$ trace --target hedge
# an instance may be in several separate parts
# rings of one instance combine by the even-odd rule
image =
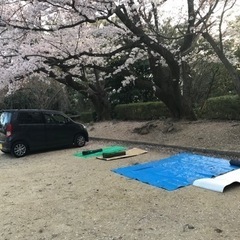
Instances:
[[[225,96],[222,96],[218,97],[210,98],[206,101],[200,115],[201,118],[211,119],[228,120],[240,120],[240,99],[238,95],[229,95]]]
[[[145,103],[120,104],[114,107],[114,114],[118,120],[149,120],[162,118],[169,117],[170,113],[164,103],[160,102],[143,102]]]
[[[135,121],[142,120],[148,120],[161,119],[171,117],[171,115],[164,103],[160,102],[146,102],[142,103],[138,103],[122,104],[116,105],[113,111],[113,119],[122,120],[137,120]],[[226,96],[222,96],[218,97],[210,98],[206,101],[203,108],[199,112],[199,109],[195,109],[199,118],[211,119],[226,120],[240,120],[240,99],[238,95],[228,95]],[[84,112],[76,116],[72,116],[73,120],[84,122],[88,122],[95,121],[96,117],[94,112]]]

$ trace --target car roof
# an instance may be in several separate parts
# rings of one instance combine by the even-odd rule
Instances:
[[[2,109],[4,110],[0,110],[0,112],[39,112],[54,113],[63,113],[60,111],[55,110],[43,109]]]

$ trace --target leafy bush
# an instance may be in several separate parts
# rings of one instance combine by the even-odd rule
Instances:
[[[117,119],[124,120],[149,120],[162,118],[171,116],[166,106],[161,102],[143,102],[145,103],[141,103],[121,104],[117,105],[114,109],[114,112]]]
[[[88,123],[96,120],[94,119],[95,117],[94,115],[96,114],[92,112],[82,112],[81,114],[73,116],[70,116],[73,120],[79,122]]]
[[[240,100],[239,96],[235,95],[234,96],[230,95],[226,95],[226,96],[217,97],[213,98],[209,98],[206,102],[201,112],[200,118],[212,119],[231,120],[240,120]]]

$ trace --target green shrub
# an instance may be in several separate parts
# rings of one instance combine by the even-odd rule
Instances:
[[[240,100],[239,96],[235,95],[226,95],[228,96],[223,96],[211,98],[208,99],[205,104],[202,110],[201,114],[201,118],[211,119],[230,120],[240,120]]]
[[[157,119],[170,116],[170,114],[166,106],[161,102],[145,102],[143,103],[120,104],[118,105],[114,108],[114,112],[117,119],[122,120],[148,120]]]

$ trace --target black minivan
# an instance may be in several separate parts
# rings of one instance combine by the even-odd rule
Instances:
[[[46,149],[62,147],[73,146],[81,147],[85,145],[85,143],[89,141],[88,133],[86,128],[83,124],[75,122],[66,115],[61,112],[52,110],[26,109],[14,109],[10,110],[0,110],[0,150],[5,153],[10,153],[16,157],[23,157],[30,151],[36,151]]]

